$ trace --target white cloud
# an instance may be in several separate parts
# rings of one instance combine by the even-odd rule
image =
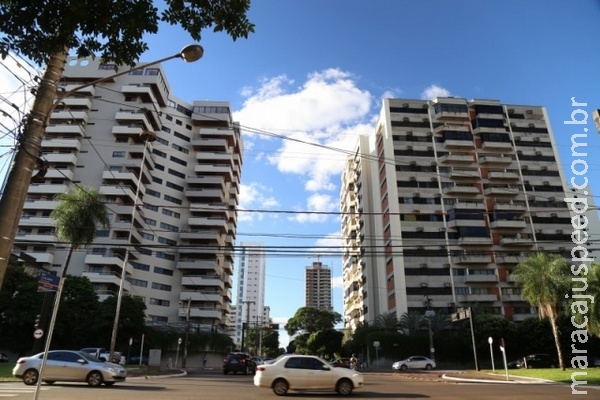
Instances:
[[[248,184],[240,184],[239,203],[239,208],[248,210],[255,209],[264,210],[273,209],[279,206],[279,202],[274,197],[270,195],[271,189],[261,183],[255,182]],[[248,212],[240,211],[238,215],[238,221],[244,221],[263,220],[265,213]]]
[[[421,95],[421,98],[425,100],[429,100],[433,99],[437,97],[447,97],[451,95],[449,90],[445,89],[445,88],[432,84],[423,91]]]
[[[351,152],[356,144],[358,135],[371,134],[374,126],[369,121],[372,112],[373,98],[369,92],[359,89],[352,75],[338,69],[329,69],[308,75],[305,83],[298,87],[294,87],[294,81],[283,75],[262,81],[260,87],[255,89],[245,88],[244,93],[247,97],[241,110],[234,113],[235,120],[240,121],[244,131],[245,140],[272,140],[272,135],[256,133],[260,130],[289,139],[282,140],[281,147],[269,155],[259,154],[255,157],[264,157],[282,173],[299,175],[304,178],[304,189],[308,191],[336,191],[338,183],[331,180],[338,177],[346,160],[347,152]]]
[[[343,288],[343,277],[341,276],[334,276],[336,277],[332,277],[332,288]]]
[[[315,193],[308,197],[306,201],[306,206],[302,209],[310,213],[298,213],[289,219],[301,223],[322,223],[330,220],[331,214],[328,213],[339,211],[339,202],[337,201],[337,197],[330,196],[332,195]]]

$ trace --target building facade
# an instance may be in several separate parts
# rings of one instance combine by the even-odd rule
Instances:
[[[183,324],[188,316],[192,327],[199,329],[226,329],[232,301],[233,250],[236,237],[237,210],[243,152],[240,129],[232,119],[229,104],[225,102],[196,101],[191,104],[174,97],[161,66],[152,66],[80,89],[58,102],[51,115],[42,144],[41,158],[49,164],[47,173],[30,184],[14,247],[16,253],[23,252],[36,258],[38,265],[59,271],[66,254],[66,246],[57,241],[50,213],[56,207],[55,194],[68,192],[72,184],[96,188],[104,195],[110,212],[110,228],[99,232],[91,245],[74,253],[69,268],[69,274],[88,277],[101,299],[117,294],[122,283],[124,294],[143,298],[147,308],[148,324]],[[69,58],[60,84],[59,95],[98,79],[114,75],[122,67],[101,63],[97,60]]]
[[[306,277],[305,300],[305,306],[316,308],[322,310],[332,310],[332,301],[331,282],[332,276],[331,269],[325,266],[320,262],[313,262],[312,266],[306,267],[305,271]]]
[[[354,328],[361,322],[371,322],[383,313],[394,313],[398,319],[407,311],[425,312],[429,304],[435,310],[451,313],[459,306],[472,306],[483,312],[503,316],[509,320],[520,321],[536,313],[523,299],[510,274],[514,267],[534,251],[560,253],[570,258],[572,226],[568,206],[563,200],[567,191],[556,146],[545,107],[503,104],[495,100],[468,100],[460,98],[438,98],[432,101],[404,99],[385,99],[374,136],[361,138],[355,154],[349,157],[342,177],[341,204],[344,245],[343,269],[344,289],[344,315],[347,326]]]
[[[257,242],[241,242],[238,246],[237,250],[238,254],[236,286],[236,308],[235,331],[234,341],[237,345],[241,345],[242,337],[242,328],[244,323],[248,326],[252,327],[259,326],[264,326],[269,320],[265,318],[265,307],[264,303],[265,295],[266,261],[266,257],[263,243]]]

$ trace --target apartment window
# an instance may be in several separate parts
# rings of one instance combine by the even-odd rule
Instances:
[[[181,215],[180,214],[180,213],[170,210],[166,208],[163,208],[162,213],[164,215],[170,216],[175,218],[179,219]]]
[[[173,121],[173,117],[170,115],[166,115],[166,119],[169,121]],[[170,107],[174,107],[176,105],[170,101],[169,100],[169,105]]]
[[[187,142],[190,142],[191,140],[190,138],[176,131],[174,132],[174,136],[179,138]]]
[[[126,151],[115,151],[112,153],[112,157],[115,158],[124,158],[126,153],[124,152]]]
[[[162,138],[157,137],[156,139],[157,143],[159,143],[163,145],[168,146],[169,142],[166,140]]]
[[[145,223],[151,226],[156,226],[157,222],[156,220],[148,218],[145,218]]]
[[[127,278],[127,281],[133,286],[146,287],[148,286],[148,282],[143,280],[130,278]]]
[[[154,289],[166,291],[171,291],[172,289],[170,285],[163,284],[154,282],[152,284],[152,288]]]
[[[166,184],[167,187],[170,188],[174,189],[178,191],[183,192],[184,188],[181,186],[173,183],[169,181]]]
[[[169,307],[170,305],[170,301],[168,300],[158,299],[154,298],[150,298],[149,300],[149,304],[153,305]]]
[[[182,200],[179,199],[165,194],[164,197],[165,200],[176,204],[180,205],[182,204]]]
[[[164,152],[157,149],[153,149],[152,153],[160,157],[165,158],[166,158],[167,154]]]
[[[174,143],[170,146],[174,149],[185,154],[189,154],[189,150],[185,148]]]
[[[149,271],[150,270],[150,266],[149,265],[137,262],[130,262],[134,269],[145,271]]]
[[[171,270],[155,266],[154,269],[154,273],[171,276],[173,276],[173,271]]]
[[[153,241],[154,239],[154,235],[147,233],[142,232],[141,234],[142,238],[147,239],[145,240]]]
[[[177,245],[177,241],[159,236],[158,238],[158,242],[162,244],[165,244],[171,246],[175,246]]]
[[[165,167],[162,165],[158,163],[155,163],[155,169],[159,170],[160,171],[164,171]]]
[[[155,183],[162,184],[163,182],[163,180],[162,179],[157,177],[153,177],[152,180]]]
[[[167,133],[171,133],[171,128],[168,127],[163,125],[161,128],[161,130]],[[172,117],[167,117],[167,119],[172,119]]]
[[[187,166],[187,162],[176,157],[172,156],[171,155],[170,160],[178,164],[185,166]]]
[[[143,208],[153,211],[158,212],[158,207],[153,205],[145,204],[144,204]]]
[[[178,171],[172,169],[168,169],[168,173],[175,176],[180,178],[185,179],[185,174],[182,173]]]
[[[165,223],[161,222],[160,224],[160,228],[165,230],[173,232],[177,232],[179,231],[179,227]]]
[[[146,194],[155,197],[160,198],[160,193],[154,190],[150,189],[146,189],[145,195]]]
[[[156,257],[159,258],[168,260],[173,261],[175,260],[175,256],[172,254],[170,254],[160,251],[156,253]]]

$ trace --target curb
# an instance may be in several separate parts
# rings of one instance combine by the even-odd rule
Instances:
[[[522,378],[519,380],[510,379],[512,377],[509,377],[509,380],[491,379],[466,378],[462,378],[454,376],[443,374],[441,379],[458,382],[488,383],[497,384],[553,384],[557,382],[540,379],[532,378]]]

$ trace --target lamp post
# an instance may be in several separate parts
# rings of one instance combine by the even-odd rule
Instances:
[[[186,320],[185,333],[184,340],[184,344],[182,360],[182,368],[186,368],[187,357],[188,347],[188,342],[190,327],[190,314],[191,302],[191,298],[188,298],[187,301]]]
[[[98,84],[140,69],[176,58],[180,58],[187,62],[193,62],[199,60],[203,55],[203,48],[197,44],[191,44],[183,48],[180,52],[153,62],[140,65],[128,70],[81,85],[57,97],[57,86],[66,62],[67,53],[62,53],[52,56],[37,89],[37,94],[18,145],[13,164],[7,179],[3,194],[0,200],[0,288],[3,281],[13,247],[15,238],[31,178],[41,151],[41,143],[53,109],[66,98],[81,89]]]
[[[132,210],[132,220],[130,224],[127,241],[127,245],[123,262],[118,293],[117,296],[117,302],[115,316],[112,331],[110,349],[110,361],[112,361],[115,349],[118,329],[118,324],[124,289],[127,267],[129,260],[132,235],[133,235],[135,221],[139,195],[145,163],[148,144],[154,142],[156,138],[156,133],[149,131],[142,131],[139,136],[139,137],[144,143],[142,158]]]
[[[431,304],[431,300],[428,296],[427,294],[425,295],[426,299],[425,304],[427,308],[426,313],[425,311],[425,316],[428,322],[429,343],[430,351],[430,356],[431,360],[435,361],[435,351],[433,339],[433,335],[432,324],[431,320],[435,314],[435,311],[430,309]]]

